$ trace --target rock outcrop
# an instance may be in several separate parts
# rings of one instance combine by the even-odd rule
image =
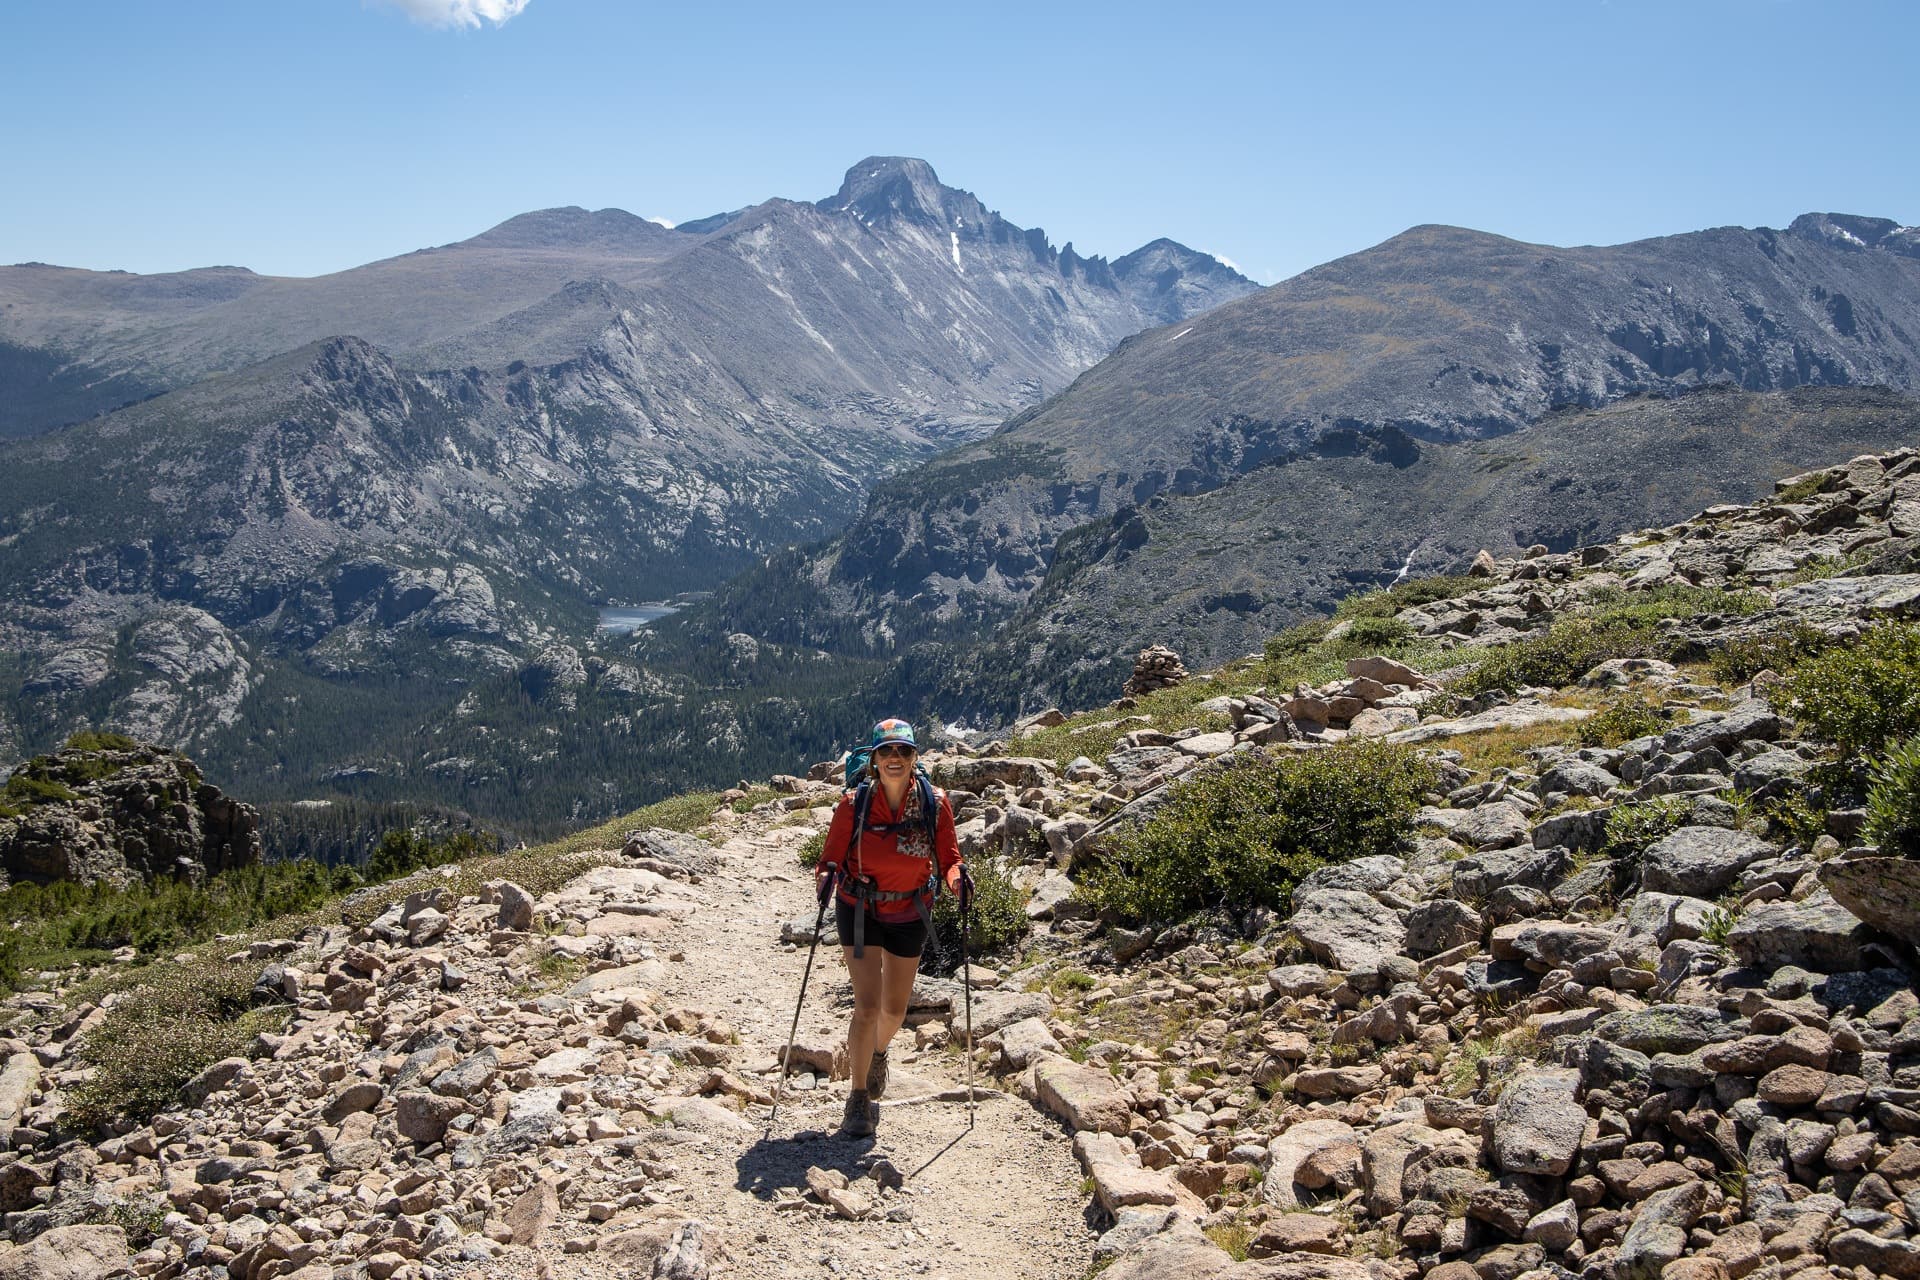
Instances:
[[[5,817],[0,817],[0,867],[9,881],[111,883],[170,876],[193,878],[259,862],[262,856],[258,811],[204,781],[197,767],[183,755],[163,748],[96,735],[88,745],[72,745],[16,768],[6,791]]]

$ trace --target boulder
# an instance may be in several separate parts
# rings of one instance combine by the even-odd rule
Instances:
[[[1534,790],[1540,796],[1559,794],[1594,797],[1603,796],[1620,783],[1620,779],[1597,764],[1571,757],[1554,765],[1535,783]]]
[[[1057,776],[1053,762],[1034,758],[1008,757],[953,757],[941,760],[930,771],[935,785],[981,794],[989,785],[1000,784],[1021,792],[1031,787],[1056,786]]]
[[[1132,1113],[1130,1092],[1105,1072],[1062,1058],[1048,1058],[1036,1065],[1034,1078],[1038,1100],[1044,1108],[1065,1120],[1076,1130],[1091,1130],[1119,1135],[1128,1133]]]
[[[1799,901],[1783,900],[1753,904],[1744,910],[1727,937],[1726,945],[1744,964],[1769,971],[1789,964],[1819,972],[1836,973],[1867,968],[1866,945],[1872,940],[1872,929],[1823,889]]]
[[[1073,1149],[1083,1168],[1094,1184],[1094,1197],[1109,1214],[1117,1215],[1122,1208],[1149,1206],[1173,1207],[1197,1215],[1204,1212],[1204,1204],[1165,1170],[1150,1170],[1142,1167],[1131,1145],[1111,1133],[1083,1130],[1075,1135]]]
[[[1005,1070],[1023,1070],[1038,1058],[1062,1053],[1062,1047],[1041,1018],[1029,1017],[1010,1024],[998,1032],[1000,1061]]]
[[[23,1246],[5,1246],[0,1255],[0,1280],[99,1280],[103,1277],[125,1273],[130,1265],[129,1243],[124,1228],[108,1225],[71,1225],[50,1229]]]
[[[1299,1203],[1295,1189],[1296,1175],[1302,1164],[1319,1151],[1355,1140],[1356,1132],[1350,1125],[1335,1119],[1309,1119],[1294,1124],[1269,1142],[1266,1178],[1261,1185],[1261,1198],[1266,1204],[1285,1209],[1297,1207]]]
[[[1338,970],[1375,972],[1383,962],[1404,952],[1407,932],[1398,913],[1367,894],[1351,890],[1318,890],[1294,894],[1295,912],[1289,926],[1316,958]]]
[[[1576,1070],[1543,1068],[1521,1072],[1508,1082],[1491,1117],[1493,1156],[1498,1168],[1510,1173],[1539,1174],[1557,1177],[1566,1173],[1578,1149],[1588,1121],[1583,1107],[1575,1100],[1581,1077]]]
[[[505,1221],[512,1234],[512,1243],[519,1245],[537,1245],[543,1233],[558,1220],[560,1209],[559,1197],[554,1183],[546,1178],[540,1178],[535,1185],[519,1195],[507,1209]]]
[[[1331,976],[1325,968],[1311,964],[1295,964],[1274,968],[1268,972],[1267,978],[1270,989],[1278,995],[1296,998],[1318,994],[1327,990],[1331,983]]]
[[[1452,720],[1427,720],[1416,726],[1387,735],[1386,742],[1403,744],[1418,744],[1466,734],[1496,730],[1521,729],[1543,724],[1576,722],[1591,717],[1595,712],[1581,708],[1559,707],[1530,702],[1518,702]]]
[[[1463,810],[1426,808],[1419,812],[1418,821],[1423,824],[1437,825],[1445,829],[1450,837],[1471,848],[1480,849],[1504,848],[1529,841],[1532,833],[1532,821],[1527,811],[1515,802],[1502,800]]]
[[[522,887],[510,881],[502,881],[499,886],[499,909],[496,921],[496,929],[517,932],[527,932],[532,928],[534,911],[534,898]]]
[[[1775,852],[1764,841],[1744,832],[1717,827],[1687,826],[1676,831],[1649,847],[1641,859],[1643,889],[1711,900],[1728,889],[1747,866]]]
[[[1615,1274],[1622,1280],[1659,1280],[1664,1267],[1681,1257],[1687,1246],[1689,1231],[1706,1202],[1706,1184],[1696,1180],[1684,1185],[1656,1192],[1640,1203],[1621,1242],[1616,1259]]]
[[[396,1097],[394,1115],[395,1130],[402,1136],[420,1146],[427,1146],[441,1141],[450,1122],[465,1110],[464,1104],[458,1099],[427,1092],[405,1092]]]
[[[1375,680],[1385,685],[1401,685],[1411,687],[1426,684],[1425,677],[1409,666],[1395,660],[1376,655],[1351,659],[1344,666],[1349,678]]]
[[[1500,888],[1510,885],[1548,891],[1564,877],[1572,865],[1570,851],[1560,846],[1537,847],[1531,843],[1476,852],[1454,863],[1452,869],[1453,893],[1467,897],[1485,900]]]
[[[1779,718],[1764,703],[1750,702],[1734,708],[1722,716],[1686,724],[1667,731],[1661,740],[1661,748],[1671,754],[1698,752],[1710,748],[1725,753],[1747,740],[1773,740],[1779,736],[1781,726]]]
[[[1819,865],[1818,876],[1835,901],[1861,920],[1911,945],[1920,946],[1920,861],[1896,857],[1867,857],[1847,859],[1833,859]]]
[[[1607,1015],[1592,1027],[1595,1036],[1643,1054],[1686,1054],[1710,1044],[1736,1039],[1741,1033],[1741,1021],[1713,1006],[1686,1004],[1664,1004],[1636,1010],[1625,1010]]]
[[[1406,953],[1417,958],[1434,955],[1466,943],[1478,941],[1481,935],[1482,922],[1480,913],[1466,903],[1450,898],[1435,898],[1417,904],[1408,914],[1406,922]]]

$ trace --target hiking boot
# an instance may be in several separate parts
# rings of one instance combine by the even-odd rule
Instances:
[[[885,1096],[889,1078],[889,1063],[886,1049],[881,1049],[874,1052],[871,1058],[866,1084],[866,1092],[873,1099],[879,1099]]]
[[[866,1091],[856,1090],[850,1093],[846,1103],[841,1130],[842,1135],[851,1138],[860,1138],[870,1136],[875,1132],[875,1113],[877,1109],[872,1104]]]

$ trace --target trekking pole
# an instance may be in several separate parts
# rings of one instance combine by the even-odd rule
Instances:
[[[968,1129],[973,1129],[975,1122],[975,1067],[971,1007],[971,994],[969,950],[969,937],[974,887],[970,874],[962,864],[960,902],[962,922],[961,937],[963,1001],[965,1012],[965,1034],[967,1067],[968,1115]]]
[[[838,878],[837,870],[831,869],[821,879],[818,891],[818,907],[802,981],[786,1047],[781,1056],[781,1071],[767,1127],[768,1134],[772,1132],[790,1068],[791,1058],[810,974],[818,948],[827,903],[832,899]]]

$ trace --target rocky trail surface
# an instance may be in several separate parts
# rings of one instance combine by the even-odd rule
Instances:
[[[425,885],[360,929],[333,927],[255,944],[243,955],[264,963],[256,994],[295,1005],[284,1034],[261,1035],[249,1055],[215,1062],[152,1122],[94,1146],[66,1141],[36,1160],[85,1069],[61,1069],[67,1042],[98,1028],[112,998],[74,1019],[42,995],[15,999],[40,1026],[15,1026],[0,1087],[0,1126],[17,1150],[0,1156],[0,1210],[18,1247],[0,1245],[0,1276],[190,1276],[212,1280],[675,1277],[1082,1276],[1094,1247],[1074,1156],[1058,1122],[983,1080],[969,1126],[958,986],[928,978],[893,1051],[893,1078],[875,1139],[837,1135],[845,1093],[843,1036],[852,996],[829,924],[813,970],[792,1078],[772,1128],[769,1105],[808,949],[782,937],[812,925],[811,879],[795,852],[827,820],[838,788],[792,781],[797,792],[743,817],[722,806],[706,841],[668,831],[635,832],[623,851],[584,855],[580,873],[538,898],[509,881],[457,896],[434,870],[414,878]],[[988,1029],[1047,1004],[1047,998],[983,989],[975,995],[976,1024]],[[151,1245],[129,1246],[127,1223],[165,1217]]]
[[[979,1079],[973,1125],[967,1125],[964,1059],[942,1048],[915,1049],[916,1027],[908,1025],[895,1041],[891,1082],[874,1141],[836,1137],[846,1086],[800,1072],[800,1090],[791,1078],[770,1135],[765,1124],[770,1107],[754,1101],[745,1117],[713,1116],[706,1141],[688,1142],[679,1161],[684,1206],[720,1230],[738,1276],[778,1276],[1077,1277],[1085,1273],[1093,1243],[1078,1185],[1081,1174],[1058,1123]],[[814,824],[771,827],[751,817],[714,851],[721,868],[694,890],[708,900],[666,943],[676,948],[659,990],[669,1003],[714,1010],[739,1036],[736,1063],[764,1074],[772,1068],[786,1039],[807,956],[805,945],[779,944],[784,925],[810,927],[815,904],[809,876],[794,855]],[[803,1010],[796,1062],[831,1063],[851,1009],[851,992],[828,919]],[[912,1017],[924,1039],[945,1045],[944,1016],[953,983],[924,983]],[[975,1015],[990,1027],[1012,1004],[1005,992],[978,993]],[[852,1180],[825,1208],[805,1201],[811,1168],[819,1185]],[[745,1074],[759,1095],[778,1075]],[[959,1040],[964,1020],[954,1006],[951,1033]],[[570,1275],[563,1258],[554,1260],[554,1276]]]

